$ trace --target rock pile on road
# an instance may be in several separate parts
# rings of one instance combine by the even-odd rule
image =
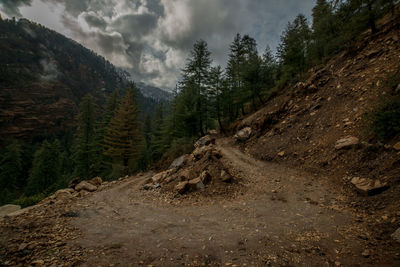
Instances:
[[[183,194],[196,191],[203,191],[210,188],[211,190],[231,183],[235,180],[221,161],[222,155],[215,145],[215,138],[209,135],[206,135],[198,140],[194,145],[195,149],[191,154],[182,156],[176,159],[171,165],[168,170],[155,174],[153,177],[145,181],[142,187],[145,190],[152,190],[161,188],[161,190],[172,191],[178,194]]]

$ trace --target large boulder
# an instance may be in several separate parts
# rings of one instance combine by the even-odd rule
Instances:
[[[252,133],[252,129],[250,127],[246,127],[237,132],[234,136],[235,139],[240,142],[244,142],[248,140],[250,137]]]
[[[84,181],[80,182],[77,186],[76,184],[75,189],[77,191],[83,191],[81,190],[92,192],[97,190],[97,187],[96,186],[91,184],[91,183]]]
[[[202,158],[207,152],[208,151],[212,150],[213,149],[209,146],[201,146],[203,147],[199,147],[195,149],[192,153],[193,156],[195,160],[198,160]]]
[[[362,194],[370,196],[373,195],[380,193],[389,188],[389,187],[386,183],[382,183],[382,182],[378,180],[374,180],[367,178],[354,177],[353,179],[352,177],[351,183],[355,188],[356,190]]]
[[[21,206],[17,205],[7,204],[8,205],[1,206],[0,209],[0,217],[2,217],[17,211],[20,210],[21,210]]]
[[[194,145],[195,148],[198,148],[203,146],[207,146],[211,144],[215,144],[215,138],[210,136],[211,135],[208,135],[204,136],[199,139],[198,140]]]
[[[74,190],[70,188],[66,188],[68,189],[61,189],[55,192],[51,198],[59,200],[63,200],[70,199],[72,196],[72,192],[73,194]]]
[[[356,137],[352,136],[348,136],[338,140],[335,145],[335,147],[337,150],[342,149],[349,148],[355,145],[358,145],[359,143],[359,139]]]

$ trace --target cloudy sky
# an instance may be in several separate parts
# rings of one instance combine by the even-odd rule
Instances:
[[[185,63],[189,51],[196,40],[203,39],[208,43],[215,64],[225,65],[229,47],[236,33],[248,34],[257,40],[260,53],[268,45],[274,50],[279,42],[280,35],[289,20],[293,20],[297,14],[302,13],[309,17],[315,0],[0,0],[0,10],[3,16],[25,17],[55,30],[75,40],[103,56],[117,66],[128,69],[136,81],[140,81],[166,89],[173,88]]]

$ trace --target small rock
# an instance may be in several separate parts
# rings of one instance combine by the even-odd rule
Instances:
[[[252,129],[250,127],[246,127],[237,132],[234,136],[234,138],[238,141],[242,142],[247,141],[250,137],[252,133]]]
[[[400,228],[399,228],[391,235],[392,239],[400,243]]]
[[[167,172],[165,171],[163,172],[161,172],[153,176],[152,179],[153,183],[161,183],[167,175]]]
[[[156,189],[161,188],[161,185],[158,183],[154,185],[153,188]]]
[[[96,177],[88,181],[89,183],[93,185],[98,187],[99,186],[102,184],[102,178],[100,177]]]
[[[227,171],[223,170],[222,170],[220,175],[221,179],[221,181],[228,183],[232,181],[232,177]]]
[[[75,177],[77,178],[74,178],[69,182],[68,187],[74,189],[76,185],[78,185],[81,180],[79,177]]]
[[[400,151],[400,142],[397,142],[393,147],[395,150]]]
[[[87,191],[92,192],[97,190],[97,187],[85,181],[80,182],[79,184],[75,186],[75,190],[77,191],[81,191],[83,190]]]
[[[21,243],[18,248],[19,251],[23,251],[24,250],[28,247],[28,243]]]
[[[362,256],[366,258],[370,257],[370,250],[366,249],[362,252]]]
[[[42,260],[35,260],[34,262],[33,260],[31,264],[35,266],[36,267],[42,266],[44,263],[44,261]]]
[[[390,187],[385,183],[382,183],[378,180],[374,180],[366,178],[355,177],[351,179],[351,184],[353,184],[356,189],[356,190],[365,195],[371,196],[372,195],[378,194],[384,191]]]
[[[188,192],[189,186],[189,185],[188,181],[184,181],[179,183],[175,186],[175,190],[180,194],[184,194],[187,190]]]
[[[153,185],[151,184],[146,184],[142,185],[142,187],[144,190],[148,190],[153,189]]]
[[[204,189],[204,185],[200,178],[200,177],[193,179],[188,182],[189,186],[190,189],[193,190],[202,190]]]
[[[73,194],[74,190],[70,188],[66,189],[61,189],[57,191],[53,194],[53,198],[59,200],[64,200],[68,199],[72,197],[72,192]]]
[[[200,176],[200,178],[203,184],[208,184],[212,179],[212,177],[208,171],[203,171]]]
[[[337,261],[335,261],[335,266],[341,266],[341,263]]]
[[[337,141],[335,147],[337,150],[351,147],[355,145],[359,144],[359,139],[356,137],[352,136],[348,136],[346,137],[341,139]]]
[[[186,156],[184,155],[174,160],[169,167],[169,169],[177,168],[178,169],[184,164]]]
[[[278,153],[278,156],[282,157],[286,154],[284,153],[286,152],[282,151]]]
[[[1,206],[0,209],[0,217],[2,217],[14,212],[19,211],[17,210],[21,210],[21,206],[17,205],[7,204],[8,205]]]
[[[199,148],[205,146],[207,146],[211,144],[215,144],[215,138],[210,136],[211,135],[208,135],[201,137],[194,145],[195,148]]]

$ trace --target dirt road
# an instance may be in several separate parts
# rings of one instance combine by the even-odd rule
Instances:
[[[71,246],[81,246],[87,248],[88,254],[83,265],[94,266],[136,266],[140,265],[167,266],[189,265],[194,266],[267,266],[285,265],[294,266],[360,266],[373,265],[379,256],[382,264],[393,260],[376,254],[368,241],[364,238],[365,230],[357,220],[357,216],[341,207],[343,196],[330,190],[323,177],[310,177],[305,174],[272,163],[262,162],[250,157],[229,143],[228,139],[218,140],[217,147],[221,150],[225,164],[230,166],[232,174],[239,179],[245,191],[232,199],[203,203],[181,203],[162,201],[146,196],[147,192],[140,190],[140,185],[148,175],[135,179],[131,179],[117,186],[94,194],[89,198],[78,204],[80,216],[70,222],[82,232],[81,237],[71,242]]]

